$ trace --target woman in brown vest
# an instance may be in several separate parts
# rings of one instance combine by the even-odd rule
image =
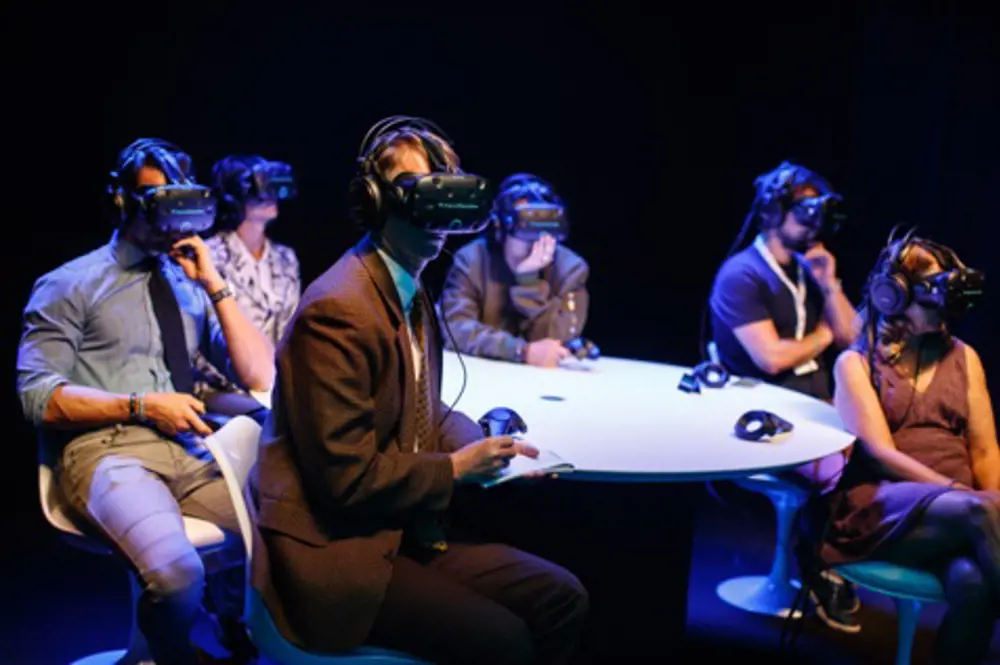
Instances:
[[[964,266],[952,249],[909,235],[888,245],[869,279],[867,298],[861,312],[862,331],[855,346],[841,354],[835,366],[835,404],[846,428],[859,436],[858,445],[836,491],[828,498],[829,525],[819,551],[825,566],[874,558],[929,570],[940,576],[950,606],[937,636],[937,663],[981,663],[987,652],[1000,599],[1000,456],[991,404],[982,364],[974,349],[951,335],[948,322],[967,310],[981,294],[982,274]]]

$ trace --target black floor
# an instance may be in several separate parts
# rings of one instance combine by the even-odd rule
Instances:
[[[817,665],[893,664],[896,635],[895,616],[891,600],[862,591],[861,634],[848,635],[827,629],[812,617],[807,619],[793,654],[779,651],[780,620],[753,615],[730,607],[715,597],[715,586],[729,576],[767,572],[773,539],[773,519],[770,505],[763,498],[724,484],[719,491],[723,504],[704,493],[699,501],[696,543],[689,604],[689,637],[684,662],[700,663],[706,658],[757,659],[771,663],[813,663]],[[18,530],[14,565],[8,565],[2,583],[3,620],[0,665],[64,665],[88,653],[123,646],[127,637],[128,605],[128,580],[109,558],[94,555],[62,545],[37,514]],[[939,607],[926,608],[915,647],[913,665],[930,665],[934,629],[943,609]],[[1000,663],[1000,641],[995,639],[991,663]]]

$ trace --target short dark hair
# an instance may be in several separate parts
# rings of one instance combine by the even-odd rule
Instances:
[[[517,202],[522,200],[532,203],[546,203],[562,205],[562,200],[551,184],[538,176],[531,173],[522,172],[509,175],[501,182],[494,197],[491,213],[491,225],[484,231],[488,244],[498,246],[505,240],[506,233],[501,220],[503,216],[510,213]]]
[[[108,189],[111,201],[112,219],[117,226],[126,223],[132,218],[132,198],[130,194],[136,190],[139,171],[145,167],[153,167],[163,172],[168,180],[186,179],[192,183],[196,182],[192,159],[190,155],[174,144],[159,138],[141,138],[134,141],[119,152],[116,168],[110,174]]]

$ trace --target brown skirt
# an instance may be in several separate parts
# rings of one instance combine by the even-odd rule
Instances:
[[[873,558],[877,559],[882,548],[903,538],[913,527],[933,500],[952,489],[937,484],[905,481],[878,480],[858,484],[836,491],[823,499],[830,522],[820,545],[820,560],[830,566]]]

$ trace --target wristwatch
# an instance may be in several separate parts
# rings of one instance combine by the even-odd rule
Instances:
[[[216,304],[225,298],[233,296],[233,291],[227,281],[225,286],[221,289],[213,293],[209,294],[209,298],[213,304]]]

